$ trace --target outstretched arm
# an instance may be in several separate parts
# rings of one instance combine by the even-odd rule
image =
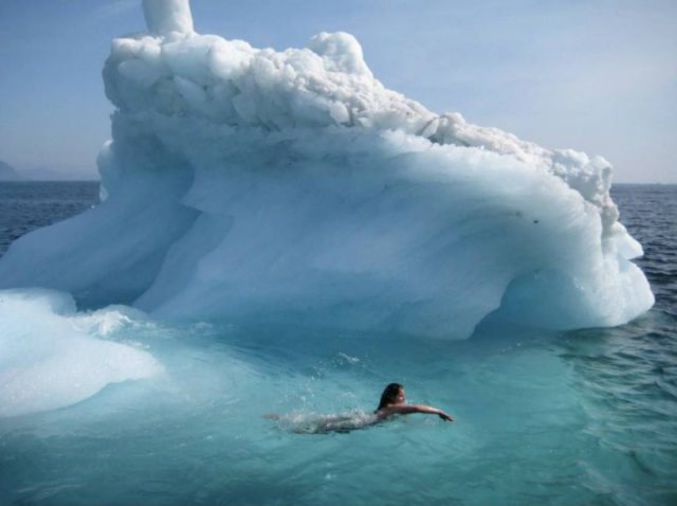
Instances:
[[[453,418],[442,410],[426,405],[404,404],[399,405],[392,405],[382,409],[383,417],[389,416],[393,414],[406,414],[421,413],[438,415],[443,420],[453,422]]]

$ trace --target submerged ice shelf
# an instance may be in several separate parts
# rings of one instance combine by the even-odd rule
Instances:
[[[28,290],[0,290],[0,418],[59,408],[76,403],[93,395],[109,384],[154,377],[164,369],[151,354],[135,345],[116,341],[115,334],[126,327],[144,325],[134,310],[122,307],[112,307],[85,314],[77,314],[73,299],[69,295],[48,290],[32,289]]]
[[[112,140],[103,147],[98,161],[105,200],[101,205],[74,218],[27,235],[15,242],[0,262],[0,288],[38,286],[70,292],[83,307],[128,303],[161,318],[205,318],[386,331],[447,338],[465,338],[485,319],[556,329],[619,325],[650,309],[654,299],[643,273],[630,261],[643,251],[618,220],[618,211],[610,196],[611,167],[605,159],[570,150],[549,150],[501,131],[469,124],[459,113],[438,114],[384,86],[371,74],[356,38],[346,33],[320,33],[303,49],[257,49],[242,41],[195,33],[188,0],[144,0],[148,33],[116,39],[103,71],[106,93],[116,109],[112,119]]]

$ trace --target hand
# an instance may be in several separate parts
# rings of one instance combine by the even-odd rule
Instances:
[[[442,411],[437,415],[444,421],[452,422],[453,420],[453,418],[449,415]]]

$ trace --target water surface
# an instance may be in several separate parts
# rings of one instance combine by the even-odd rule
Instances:
[[[533,504],[671,505],[677,500],[677,186],[618,186],[613,191],[624,223],[645,248],[646,256],[638,262],[649,278],[657,300],[654,310],[626,326],[555,334],[492,331],[459,343],[292,328],[236,328],[223,321],[179,326],[150,321],[131,322],[110,335],[110,339],[145,347],[165,366],[165,373],[152,380],[119,383],[76,405],[50,412],[0,419],[0,504],[227,504],[250,505],[438,504],[442,505]],[[50,209],[78,212],[96,202],[96,186],[67,183],[44,188],[38,182],[0,184],[0,246],[29,229],[56,218]],[[394,381],[404,383],[410,400],[443,406],[457,419],[452,425],[432,416],[414,415],[349,433],[299,434],[292,425],[263,418],[266,413],[277,413],[303,424],[317,415],[372,411],[385,384]]]

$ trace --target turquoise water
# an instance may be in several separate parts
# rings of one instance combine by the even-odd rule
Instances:
[[[388,335],[366,335],[295,328],[233,327],[224,322],[204,322],[180,326],[143,320],[131,321],[108,338],[145,347],[164,365],[165,372],[154,379],[110,385],[97,395],[68,408],[0,420],[0,504],[330,504],[465,504],[616,504],[667,505],[677,503],[677,248],[677,187],[619,186],[614,194],[627,227],[647,248],[642,262],[658,300],[654,310],[624,327],[553,334],[486,328],[465,342],[443,342]],[[349,433],[299,434],[297,429],[311,425],[318,415],[372,411],[385,384],[395,380],[404,384],[409,400],[443,407],[457,419],[451,425],[431,416],[414,415]],[[16,189],[0,184],[0,205],[6,202]],[[265,419],[267,412],[283,415],[283,421]]]

